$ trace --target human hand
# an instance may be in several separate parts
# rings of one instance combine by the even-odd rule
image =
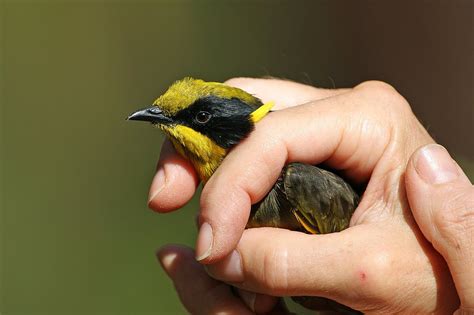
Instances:
[[[228,82],[259,96],[263,101],[276,100],[277,104],[302,105],[275,112],[259,122],[251,136],[232,151],[206,185],[201,196],[200,230],[196,250],[212,276],[245,290],[271,295],[300,295],[323,296],[365,312],[447,312],[457,307],[457,298],[450,275],[443,260],[422,236],[413,220],[405,198],[403,176],[408,159],[417,147],[433,141],[414,116],[405,100],[392,88],[382,83],[369,82],[348,90],[322,90],[286,81],[238,79]],[[265,228],[244,230],[249,215],[250,205],[263,197],[274,184],[284,164],[292,161],[318,164],[322,162],[329,166],[343,171],[346,178],[357,183],[368,183],[360,204],[351,221],[351,227],[342,232],[325,235],[310,235],[286,230]],[[163,212],[179,208],[192,197],[197,183],[196,176],[190,164],[165,145],[158,172],[152,184],[150,206],[158,211]],[[183,301],[186,293],[177,289]],[[177,287],[180,280],[172,276]]]
[[[433,246],[445,259],[449,267],[461,302],[460,313],[474,312],[474,187],[461,169],[442,146],[436,145],[427,145],[416,151],[411,158],[407,168],[405,180],[408,200],[417,223],[426,238],[431,242]]]
[[[190,314],[203,314],[207,315],[212,314],[244,315],[256,313],[265,313],[273,315],[285,314],[289,313],[283,301],[267,295],[256,294],[243,290],[234,293],[231,286],[210,277],[202,265],[195,260],[195,255],[193,250],[184,246],[178,245],[167,245],[158,251],[158,257],[161,264],[166,272],[174,282],[175,288],[183,304]]]

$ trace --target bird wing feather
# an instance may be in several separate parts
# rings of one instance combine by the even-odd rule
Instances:
[[[301,225],[293,214],[292,206],[287,199],[284,191],[283,178],[281,175],[269,193],[259,202],[253,205],[252,206],[250,218],[247,224],[247,228],[262,227],[271,227],[284,228],[297,231],[304,231],[301,226]]]
[[[359,198],[352,188],[341,178],[333,173],[312,165],[301,163],[292,163],[287,166],[283,181],[286,197],[293,207],[295,216],[308,233],[319,233],[324,234],[343,230],[349,226],[350,219],[354,211],[358,204]]]

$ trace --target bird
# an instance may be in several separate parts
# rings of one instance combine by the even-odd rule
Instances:
[[[250,136],[257,123],[272,112],[273,102],[264,103],[257,97],[241,89],[218,82],[210,82],[187,77],[175,82],[148,107],[134,112],[129,116],[127,120],[147,121],[162,130],[180,155],[189,160],[194,167],[201,181],[205,184],[210,178],[230,151],[243,140]],[[252,205],[251,212],[246,228],[269,227],[282,228],[312,234],[322,234],[338,232],[348,228],[351,217],[359,202],[360,196],[349,183],[334,173],[319,166],[297,162],[291,162],[284,166],[279,177],[270,192],[260,201]],[[294,297],[296,301],[310,308],[316,297]]]

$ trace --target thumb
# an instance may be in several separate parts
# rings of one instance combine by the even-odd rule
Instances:
[[[474,188],[467,177],[445,149],[441,145],[431,144],[419,149],[413,154],[408,164],[405,178],[407,195],[413,214],[424,236],[431,242],[433,246],[445,259],[449,267],[461,301],[462,309],[474,309],[474,252]]]

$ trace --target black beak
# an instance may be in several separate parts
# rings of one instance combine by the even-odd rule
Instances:
[[[159,124],[169,124],[173,122],[173,120],[164,114],[161,109],[157,106],[152,106],[152,107],[140,110],[137,111],[131,114],[127,119],[128,120],[146,121]]]

